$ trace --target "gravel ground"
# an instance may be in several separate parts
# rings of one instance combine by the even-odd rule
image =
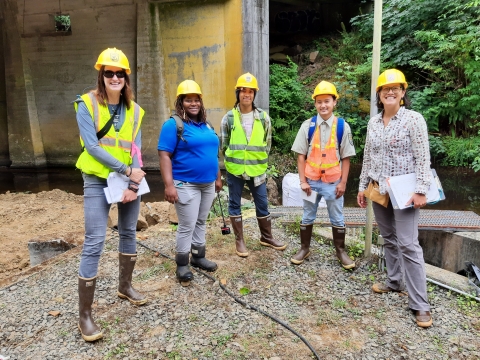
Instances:
[[[468,304],[466,300],[442,289],[428,285],[434,324],[430,329],[418,329],[407,306],[407,296],[397,293],[377,295],[371,292],[371,284],[385,279],[385,274],[378,271],[371,261],[357,259],[357,270],[343,271],[335,260],[333,248],[318,236],[310,260],[297,267],[290,265],[289,259],[298,247],[298,236],[287,231],[278,218],[274,223],[274,235],[290,244],[283,253],[258,245],[259,232],[254,219],[245,219],[245,235],[251,255],[243,260],[234,254],[233,235],[222,237],[215,222],[210,225],[207,255],[219,264],[219,270],[213,274],[217,280],[213,281],[197,273],[189,287],[182,287],[175,279],[173,262],[141,247],[134,279],[135,287],[147,294],[151,300],[146,306],[136,307],[116,296],[118,270],[116,233],[109,234],[101,261],[94,308],[94,317],[104,332],[104,338],[94,343],[84,343],[77,328],[77,274],[79,255],[75,254],[0,291],[0,354],[12,360],[39,359],[206,359],[313,359],[313,354],[301,340],[285,328],[269,318],[238,304],[219,287],[219,281],[244,301],[256,306],[282,320],[302,335],[311,345],[321,359],[480,359],[480,304]],[[143,243],[172,257],[174,252],[174,233],[170,228],[151,229]],[[60,311],[58,316],[49,315],[50,311]]]

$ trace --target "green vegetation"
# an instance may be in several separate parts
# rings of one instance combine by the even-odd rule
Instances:
[[[480,17],[480,0],[419,0],[413,2],[409,0],[385,0],[383,7],[381,71],[394,66],[404,72],[409,85],[408,94],[412,101],[412,109],[421,113],[426,120],[429,129],[432,159],[437,164],[443,166],[468,166],[479,172],[480,168],[480,47],[479,39]],[[314,114],[313,103],[309,96],[315,85],[321,80],[331,81],[336,85],[340,98],[334,112],[346,119],[351,128],[358,155],[354,161],[360,161],[369,114],[372,39],[373,35],[373,13],[355,16],[351,21],[354,29],[350,32],[344,31],[338,36],[327,36],[314,42],[308,49],[320,51],[323,57],[320,61],[322,66],[314,69],[297,65],[291,61],[285,66],[275,64],[270,66],[270,112],[275,130],[273,142],[277,152],[288,153],[301,123]]]

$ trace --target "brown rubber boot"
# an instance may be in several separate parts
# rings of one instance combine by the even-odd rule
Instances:
[[[247,257],[249,254],[244,241],[243,234],[243,227],[242,216],[240,215],[238,216],[230,216],[230,219],[233,230],[235,235],[236,245],[236,254],[240,257]]]
[[[348,255],[345,250],[345,233],[346,227],[332,227],[332,233],[337,257],[340,261],[344,269],[351,269],[355,267],[355,263]]]
[[[88,279],[79,277],[78,282],[79,306],[79,320],[78,327],[81,332],[82,336],[84,340],[90,342],[95,341],[102,338],[103,334],[100,328],[94,323],[91,312],[96,284],[96,277]]]
[[[305,225],[307,224],[300,224],[300,232],[301,248],[297,252],[291,259],[291,262],[296,265],[302,264],[305,259],[309,257],[311,253],[309,250],[313,228],[313,224]]]
[[[124,299],[128,299],[132,304],[137,305],[141,305],[145,304],[148,300],[145,296],[135,290],[132,286],[132,275],[135,265],[137,257],[137,254],[127,254],[119,253],[119,284],[117,294],[120,298]]]
[[[264,246],[268,246],[273,248],[277,250],[283,250],[288,246],[281,242],[274,239],[271,232],[271,219],[270,215],[263,217],[257,217],[258,224],[261,232],[260,244]]]

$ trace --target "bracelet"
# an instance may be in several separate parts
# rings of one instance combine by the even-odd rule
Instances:
[[[141,185],[139,183],[135,182],[132,180],[129,181],[131,185],[132,184],[137,186]]]
[[[137,193],[139,189],[137,188],[135,188],[130,185],[129,184],[128,189],[134,192],[135,193]]]

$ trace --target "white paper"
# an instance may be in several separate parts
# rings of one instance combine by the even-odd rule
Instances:
[[[392,200],[392,205],[394,205],[394,208],[403,209],[413,206],[407,203],[411,198],[414,194],[415,189],[416,185],[416,174],[414,173],[407,174],[398,176],[394,176],[387,179],[390,189],[389,187],[388,191]],[[431,178],[431,182],[427,195],[427,203],[435,202],[440,200],[440,193],[438,189],[437,183],[435,179],[434,174],[432,174]]]
[[[312,190],[310,195],[308,196],[306,192],[304,191],[302,191],[302,199],[310,202],[315,203],[317,195],[317,192]]]
[[[107,179],[107,183],[108,187],[104,188],[104,190],[108,203],[116,203],[121,201],[123,194],[124,190],[128,189],[129,182],[129,178],[126,176],[115,172],[111,172]],[[139,188],[137,195],[141,195],[150,192],[150,190],[146,181],[145,176],[140,183]]]

